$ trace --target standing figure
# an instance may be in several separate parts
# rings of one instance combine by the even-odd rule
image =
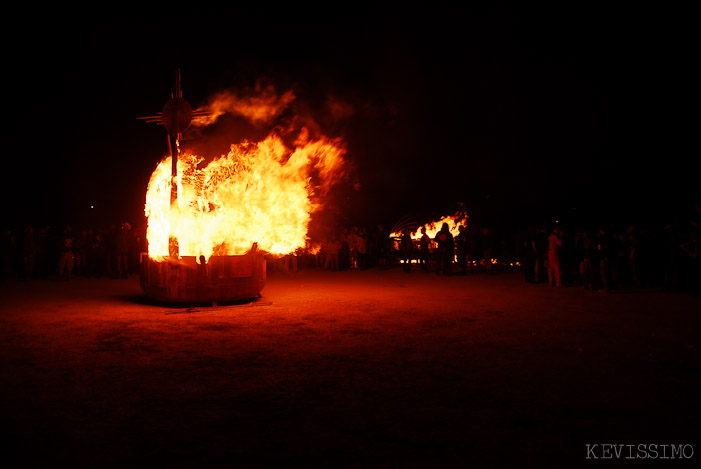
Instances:
[[[607,292],[611,291],[613,282],[611,270],[611,253],[612,245],[611,238],[608,231],[602,227],[599,233],[599,238],[597,246],[597,251],[599,259],[600,272],[600,277],[604,288]]]
[[[357,268],[361,270],[365,269],[367,266],[367,237],[365,229],[361,228],[358,233],[356,240]]]
[[[59,279],[67,281],[70,280],[74,265],[74,249],[73,245],[75,238],[73,234],[72,227],[69,226],[65,228],[62,240],[61,250],[59,258],[58,271]]]
[[[468,237],[468,264],[469,264],[478,269],[483,261],[483,230],[477,225],[472,223]]]
[[[536,241],[535,237],[537,232],[534,226],[530,226],[522,241],[523,257],[525,280],[526,283],[536,283],[537,254]]]
[[[580,276],[584,289],[593,289],[593,274],[594,270],[593,261],[594,253],[592,240],[589,232],[585,230],[580,235],[577,241],[577,246],[579,261],[579,270]]]
[[[437,263],[436,274],[440,275],[442,271],[444,275],[451,275],[452,263],[454,255],[454,239],[452,234],[451,234],[447,223],[443,223],[441,229],[433,240],[437,243]]]
[[[560,235],[560,229],[556,226],[552,231],[548,238],[548,277],[551,285],[561,287],[562,285],[562,273],[560,267],[559,250],[562,245],[562,241]]]
[[[454,238],[457,259],[457,263],[460,270],[461,275],[467,275],[467,264],[468,246],[467,231],[464,225],[458,225],[459,234]]]
[[[330,240],[326,245],[326,258],[324,268],[326,270],[339,271],[339,252],[343,244],[339,241],[337,236],[333,235]]]
[[[382,224],[379,224],[377,231],[377,237],[378,259],[380,269],[385,269],[387,266],[390,246],[389,241],[389,235]]]
[[[542,283],[547,280],[546,277],[546,270],[545,266],[547,262],[547,238],[544,227],[540,227],[535,235],[534,242],[534,246],[536,253],[536,262],[535,271],[536,283]]]
[[[338,256],[338,271],[344,271],[350,268],[350,243],[345,229],[338,238],[340,245]]]
[[[483,261],[484,267],[486,271],[492,271],[492,259],[494,255],[495,247],[495,236],[493,232],[488,227],[484,227],[482,233],[483,257]]]
[[[404,229],[402,233],[401,244],[402,257],[404,265],[404,271],[410,274],[411,268],[411,261],[413,257],[413,241],[411,237],[409,229]]]
[[[358,253],[357,249],[358,241],[358,228],[354,226],[346,238],[348,244],[349,254],[349,269],[358,269]]]
[[[115,234],[115,251],[117,263],[117,271],[119,278],[127,278],[128,270],[129,239],[129,232],[131,228],[130,224],[125,222],[121,224],[120,230]]]
[[[425,226],[421,228],[422,235],[419,243],[420,247],[419,258],[422,269],[423,268],[424,272],[428,272],[429,247],[431,242],[431,238],[427,235]]]

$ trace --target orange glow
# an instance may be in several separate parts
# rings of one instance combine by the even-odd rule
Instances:
[[[312,243],[311,245],[307,246],[307,250],[308,254],[315,255],[317,255],[321,250],[321,245],[318,243]]]
[[[294,143],[288,148],[281,138],[273,134],[260,142],[246,142],[231,146],[230,151],[202,167],[204,158],[184,151],[178,161],[177,192],[177,205],[170,208],[171,176],[171,157],[166,157],[160,162],[151,176],[146,197],[145,212],[148,219],[147,235],[149,256],[155,260],[169,256],[169,234],[177,238],[180,256],[240,255],[247,252],[255,242],[260,250],[279,255],[290,253],[307,244],[307,230],[310,219],[330,187],[343,173],[345,148],[342,141],[324,138],[312,139],[305,128]]]

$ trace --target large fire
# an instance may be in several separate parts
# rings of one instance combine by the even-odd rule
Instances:
[[[181,256],[240,255],[250,250],[253,243],[257,243],[258,249],[274,254],[287,254],[305,246],[308,240],[308,227],[312,213],[319,208],[332,183],[342,172],[345,149],[342,140],[323,137],[313,139],[305,128],[291,145],[273,132],[261,142],[245,142],[231,146],[229,153],[213,160],[203,166],[204,158],[184,151],[178,160],[177,191],[177,204],[171,208],[171,156],[164,158],[153,172],[147,190],[145,211],[148,218],[147,238],[149,255],[153,260],[169,256],[169,237],[176,237]]]

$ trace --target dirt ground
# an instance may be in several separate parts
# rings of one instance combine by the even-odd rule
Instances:
[[[689,295],[652,292],[602,293],[524,283],[521,273],[482,274],[463,277],[444,277],[402,270],[329,272],[313,269],[291,274],[270,271],[261,299],[241,304],[189,308],[154,303],[143,295],[137,277],[122,280],[77,278],[71,281],[3,282],[0,286],[0,324],[3,454],[25,467],[69,465],[99,467],[277,467],[303,464],[307,467],[589,467],[617,462],[587,460],[587,444],[687,444],[700,453],[701,299]],[[644,461],[622,461],[633,467]],[[690,462],[676,459],[674,467]]]

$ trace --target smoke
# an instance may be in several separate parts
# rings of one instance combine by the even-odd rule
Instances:
[[[343,121],[355,115],[357,111],[355,106],[344,100],[334,95],[328,95],[326,102],[326,108],[331,118],[335,121]]]

